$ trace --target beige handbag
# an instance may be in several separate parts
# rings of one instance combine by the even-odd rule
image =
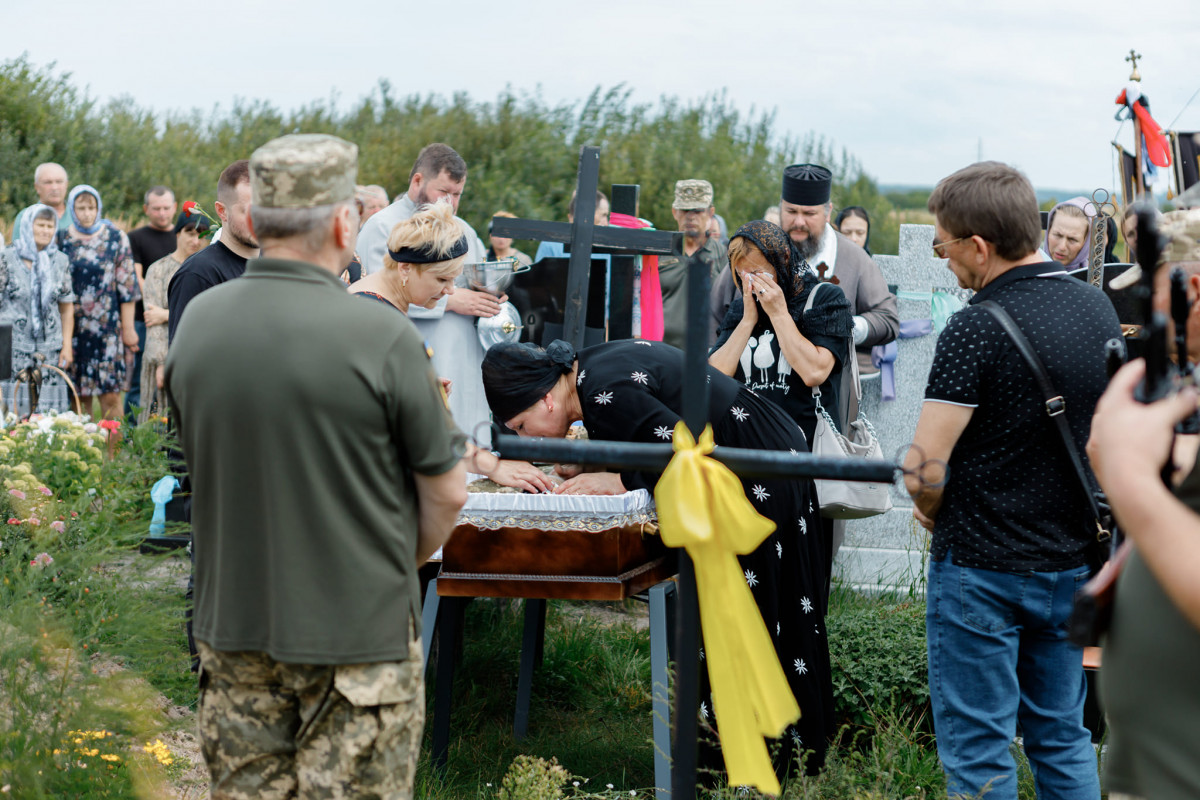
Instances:
[[[839,458],[858,458],[885,461],[874,427],[861,413],[861,390],[852,337],[848,337],[848,360],[856,401],[857,418],[848,424],[846,434],[839,433],[831,417],[821,404],[819,387],[811,387],[817,414],[816,426],[810,448],[813,456]],[[815,479],[821,517],[833,519],[859,519],[886,513],[893,505],[890,493],[891,484],[831,479]],[[819,284],[811,291],[804,312],[811,309],[816,295],[823,284]]]

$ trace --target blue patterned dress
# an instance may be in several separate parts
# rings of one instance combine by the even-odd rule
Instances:
[[[58,233],[58,247],[70,260],[73,288],[76,296],[75,315],[73,378],[81,396],[121,392],[124,388],[126,370],[120,320],[120,304],[141,299],[128,239],[125,233],[109,225],[104,225],[98,233],[84,238],[72,229]]]

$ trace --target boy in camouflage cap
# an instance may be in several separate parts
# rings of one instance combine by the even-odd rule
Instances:
[[[190,304],[168,356],[167,385],[194,488],[195,632],[201,663],[199,727],[214,798],[411,798],[424,718],[418,567],[448,538],[466,496],[461,456],[464,438],[448,415],[421,338],[395,311],[349,294],[337,276],[354,249],[358,228],[355,194],[357,147],[334,136],[300,134],[272,140],[250,158],[253,226],[263,257],[250,260],[244,276],[204,292]]]

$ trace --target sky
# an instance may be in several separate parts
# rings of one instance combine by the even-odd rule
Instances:
[[[1160,126],[1200,131],[1200,83],[1200,1],[1168,0],[1139,4],[1109,0],[1010,0],[1004,3],[936,0],[745,0],[741,2],[616,0],[600,3],[529,0],[354,1],[342,3],[303,0],[197,4],[59,0],[49,21],[46,8],[24,3],[5,10],[0,55],[5,61],[25,53],[33,64],[71,73],[73,83],[101,102],[124,94],[154,112],[228,109],[233,99],[263,100],[285,111],[331,97],[347,109],[388,80],[396,96],[463,93],[486,103],[506,89],[539,95],[549,104],[582,102],[595,88],[625,84],[635,101],[654,102],[665,95],[690,103],[720,92],[743,114],[775,113],[775,133],[800,139],[812,132],[852,154],[879,184],[929,185],[981,156],[1018,165],[1039,188],[1090,189],[1116,186],[1112,139],[1132,147],[1132,124],[1114,121],[1116,95],[1129,83],[1129,49],[1141,53],[1142,89]]]

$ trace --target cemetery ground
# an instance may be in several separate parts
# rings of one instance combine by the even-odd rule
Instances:
[[[114,432],[68,415],[9,425],[0,436],[0,750],[0,798],[207,798],[206,777],[195,734],[196,680],[190,671],[183,627],[183,591],[189,566],[182,550],[153,556],[137,553],[150,521],[149,487],[167,471],[163,431],[154,423]],[[417,775],[417,797],[441,800],[654,797],[649,639],[644,604],[552,602],[549,610],[543,663],[535,674],[528,738],[518,743],[511,735],[524,613],[519,601],[477,600],[468,606],[455,679],[448,770],[440,775],[429,761],[435,683],[430,669],[425,743]],[[867,596],[836,589],[828,618],[840,734],[823,773],[817,778],[791,777],[784,785],[787,798],[925,798],[944,793],[930,722],[925,670],[923,606],[917,586],[905,596]],[[742,797],[736,789],[701,790],[701,797]],[[1020,796],[1032,799],[1032,781],[1025,769]]]

